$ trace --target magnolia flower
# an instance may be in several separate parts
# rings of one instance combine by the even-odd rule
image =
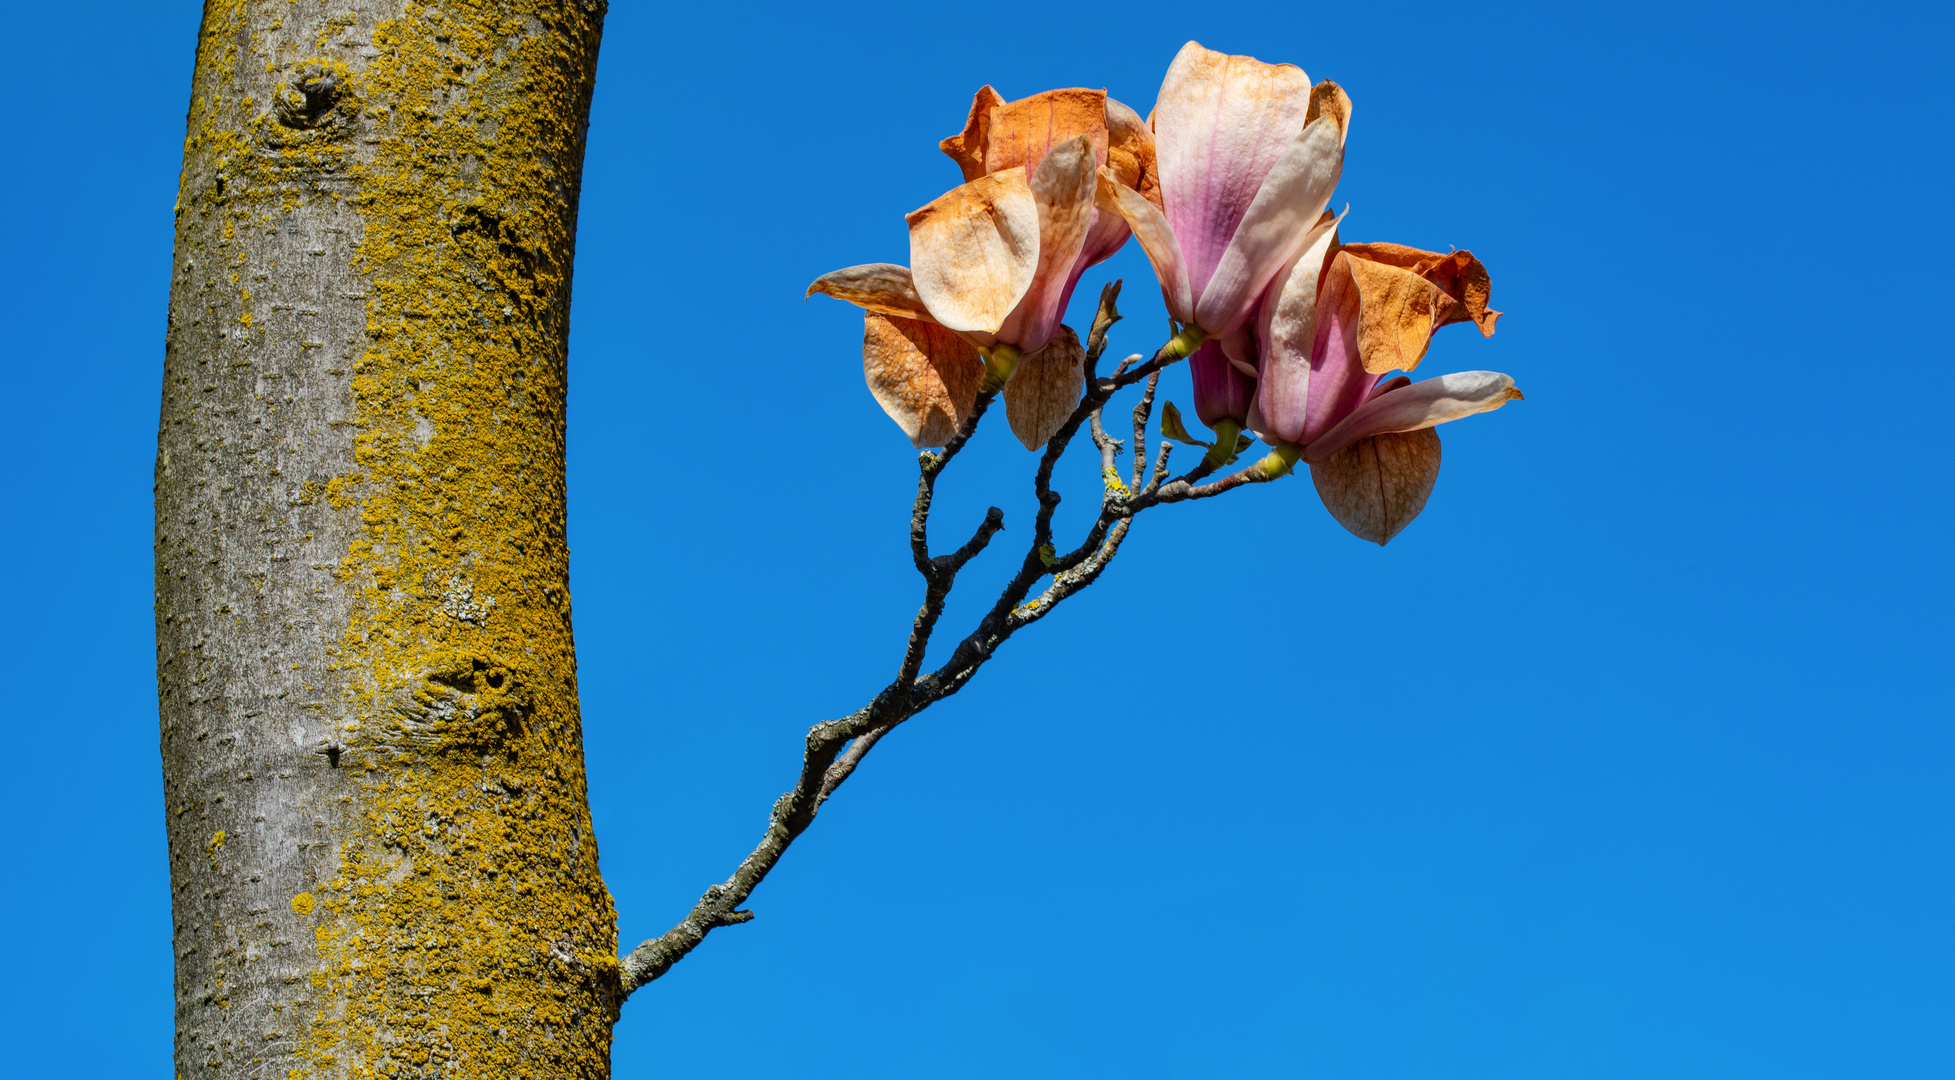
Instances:
[[[865,374],[879,401],[918,446],[939,445],[948,435],[911,406],[925,400],[960,416],[976,397],[940,398],[964,384],[952,369],[967,367],[972,354],[949,344],[951,338],[892,324],[915,321],[942,327],[982,357],[982,389],[995,390],[1007,382],[1025,358],[1040,370],[1027,386],[1048,394],[1066,392],[1074,402],[1083,384],[1082,353],[1070,331],[1060,335],[1063,303],[1092,223],[1095,157],[1090,135],[1080,134],[1052,147],[1030,171],[1021,165],[977,177],[909,215],[911,267],[870,263],[825,274],[809,287],[808,296],[819,291],[856,304],[893,325],[880,328],[872,317],[865,326]],[[1059,425],[1042,423],[1053,412],[1042,399],[1028,411],[1022,391],[1005,397],[1014,430],[1029,447],[1041,446]],[[899,371],[935,382],[935,389],[898,383]],[[914,357],[896,342],[907,341]]]
[[[1420,513],[1436,479],[1441,457],[1435,425],[1497,408],[1521,395],[1507,375],[1482,371],[1458,373],[1416,383],[1402,376],[1380,385],[1384,373],[1417,368],[1437,328],[1470,319],[1489,338],[1500,313],[1489,308],[1490,278],[1481,263],[1465,250],[1442,254],[1391,244],[1336,245],[1333,230],[1298,255],[1271,286],[1261,307],[1260,376],[1249,426],[1310,464],[1315,487],[1333,516],[1354,534],[1382,545]]]
[[[1096,168],[1105,167],[1117,185],[1132,190],[1158,207],[1160,200],[1154,139],[1149,127],[1133,109],[1097,90],[1078,88],[1053,90],[1008,103],[988,84],[976,91],[964,131],[941,141],[940,148],[960,166],[965,181],[1020,166],[1035,170],[1054,145],[1082,134],[1092,141]],[[1062,314],[1083,271],[1115,255],[1131,233],[1123,217],[1095,209],[1084,244],[1057,296],[1057,310]]]
[[[1206,337],[1220,338],[1222,351],[1246,373],[1255,370],[1247,323],[1270,280],[1329,227],[1319,221],[1340,176],[1351,102],[1334,82],[1311,85],[1302,69],[1217,53],[1190,41],[1176,56],[1163,83],[1151,121],[1156,144],[1162,203],[1159,210],[1104,169],[1097,191],[1098,205],[1125,218],[1156,270],[1170,315],[1187,328],[1168,348],[1185,357]]]

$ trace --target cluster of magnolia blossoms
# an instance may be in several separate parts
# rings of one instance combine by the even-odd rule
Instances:
[[[1422,510],[1440,468],[1436,426],[1521,397],[1509,376],[1468,371],[1419,382],[1385,375],[1418,367],[1437,328],[1469,320],[1490,337],[1496,320],[1487,271],[1469,252],[1436,253],[1392,244],[1343,244],[1329,203],[1339,179],[1353,105],[1334,81],[1312,84],[1298,67],[1217,53],[1190,42],[1175,56],[1148,119],[1100,91],[1066,88],[1007,103],[988,85],[978,92],[964,130],[940,145],[963,169],[965,183],[908,216],[911,265],[868,264],[823,275],[810,288],[865,308],[864,371],[872,393],[918,447],[943,445],[970,413],[980,393],[1002,389],[1010,426],[1027,448],[1039,449],[1068,418],[1083,389],[1083,351],[1077,335],[1060,321],[1081,274],[1135,236],[1151,262],[1178,332],[1162,353],[1190,360],[1196,414],[1216,433],[1206,465],[1211,469],[1233,458],[1244,430],[1276,447],[1264,465],[1281,471],[1305,461],[1327,509],[1355,535],[1384,544]],[[1165,434],[1185,438],[1170,410]]]

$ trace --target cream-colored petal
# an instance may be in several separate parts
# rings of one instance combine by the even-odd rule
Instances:
[[[916,290],[933,319],[953,330],[995,334],[1030,288],[1038,266],[1040,211],[1022,167],[982,176],[951,191],[909,215],[911,268]]]
[[[876,400],[918,448],[945,445],[972,410],[985,367],[978,352],[956,334],[932,323],[866,312],[863,354],[864,379]]]
[[[1374,434],[1424,429],[1503,406],[1507,401],[1524,399],[1511,377],[1501,373],[1486,371],[1473,371],[1448,374],[1377,394],[1305,448],[1305,458],[1316,462],[1335,455],[1351,444]]]
[[[1306,245],[1335,188],[1342,168],[1342,132],[1335,119],[1325,115],[1299,133],[1275,163],[1230,240],[1214,272],[1196,301],[1195,323],[1211,334],[1225,334],[1246,321],[1272,278]]]
[[[1037,450],[1050,440],[1078,405],[1084,388],[1084,349],[1075,332],[1061,324],[1043,349],[1022,359],[1016,372],[1005,385],[1003,393],[1010,428],[1027,449]]]
[[[933,321],[917,292],[909,268],[895,264],[875,263],[849,267],[823,275],[808,287],[804,299],[818,293],[829,295],[874,312],[905,318]]]
[[[1177,321],[1186,324],[1193,321],[1193,303],[1185,261],[1175,235],[1162,212],[1137,192],[1119,183],[1109,170],[1100,169],[1095,202],[1101,210],[1116,214],[1125,220],[1147,255],[1159,279],[1168,313]]]
[[[1441,461],[1441,448],[1436,432],[1428,428],[1410,432],[1378,434],[1351,444],[1326,461],[1310,464],[1312,479],[1320,498],[1333,517],[1352,534],[1383,546],[1421,512],[1435,484]]]
[[[1001,95],[989,85],[984,85],[975,94],[964,131],[940,141],[940,149],[958,164],[966,182],[986,174],[984,148],[993,110],[1005,104]]]
[[[1097,178],[1093,146],[1088,136],[1080,135],[1050,149],[1030,180],[1039,218],[1038,261],[1032,285],[997,334],[1000,340],[1016,345],[1029,354],[1044,348],[1064,314],[1061,305],[1066,298],[1075,263],[1080,256],[1093,217]]]

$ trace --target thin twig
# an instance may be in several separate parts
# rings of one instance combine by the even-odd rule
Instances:
[[[1136,490],[1142,487],[1147,460],[1147,446],[1146,431],[1159,381],[1159,373],[1157,372],[1148,378],[1144,392],[1132,413],[1134,450],[1131,487]]]

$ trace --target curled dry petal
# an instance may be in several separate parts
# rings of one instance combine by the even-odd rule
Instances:
[[[1310,464],[1312,480],[1326,508],[1341,525],[1360,538],[1384,545],[1421,512],[1434,486],[1440,468],[1441,450],[1437,433],[1429,428],[1410,432],[1378,434],[1348,445],[1327,460]]]
[[[1312,88],[1306,74],[1296,66],[1266,64],[1249,57],[1221,54],[1189,41],[1176,56],[1164,80],[1152,118],[1165,214],[1181,244],[1192,288],[1199,296],[1269,173],[1307,123]]]
[[[894,264],[876,263],[849,267],[823,275],[810,285],[804,298],[821,293],[852,303],[869,311],[909,319],[933,320],[917,292],[909,268]]]
[[[1076,263],[1081,253],[1093,215],[1097,179],[1092,143],[1083,134],[1050,149],[1029,181],[1036,205],[1039,225],[1036,271],[1021,301],[997,331],[999,339],[1018,346],[1028,355],[1044,348],[1064,315],[1062,304],[1069,296]]]
[[[1341,147],[1348,135],[1352,104],[1348,95],[1336,82],[1326,79],[1312,88],[1306,126],[1322,116],[1329,116],[1339,129],[1339,143]]]
[[[1045,445],[1070,416],[1078,404],[1084,388],[1084,349],[1075,332],[1063,324],[1058,326],[1043,349],[1024,358],[1003,391],[1009,425],[1026,449],[1036,450]]]
[[[954,333],[930,322],[891,317],[866,311],[863,362],[865,380],[873,396],[918,448],[941,446],[947,443],[973,408],[985,367],[976,350]]]
[[[1171,317],[1184,324],[1192,323],[1194,307],[1189,278],[1181,247],[1164,214],[1134,190],[1119,183],[1109,170],[1102,168],[1099,173],[1095,205],[1104,212],[1118,215],[1126,221],[1148,257],[1161,284],[1165,304]]]
[[[1158,207],[1161,201],[1156,145],[1151,129],[1135,110],[1113,98],[1106,98],[1105,108],[1108,142],[1105,164],[1119,183],[1134,189]]]
[[[984,165],[988,131],[992,111],[1007,103],[992,86],[984,85],[975,93],[964,131],[940,141],[940,149],[958,164],[966,182],[990,172]]]
[[[1334,272],[1348,274],[1358,294],[1361,308],[1358,330],[1361,361],[1365,370],[1376,375],[1394,370],[1413,371],[1425,355],[1435,330],[1456,320],[1453,316],[1460,305],[1440,287],[1410,270],[1353,256],[1345,249],[1335,259]]]
[[[1450,374],[1378,393],[1305,449],[1305,458],[1318,461],[1338,453],[1343,447],[1373,434],[1424,429],[1486,411],[1497,409],[1509,401],[1524,398],[1509,376],[1491,371],[1471,371]]]
[[[1109,161],[1108,100],[1104,91],[1079,88],[1053,90],[1008,103],[989,85],[977,91],[964,132],[942,140],[939,147],[959,165],[966,181],[1019,166],[1035,171],[1050,149],[1081,134],[1091,141],[1096,165]]]
[[[1344,133],[1337,115],[1324,115],[1296,135],[1272,167],[1234,233],[1196,303],[1196,324],[1213,334],[1227,334],[1247,320],[1271,279],[1309,243],[1341,175]]]
[[[1468,251],[1458,250],[1444,254],[1388,243],[1348,245],[1343,249],[1366,261],[1403,268],[1428,280],[1460,304],[1446,318],[1447,323],[1471,319],[1486,337],[1491,337],[1501,312],[1490,309],[1490,277],[1484,265]]]
[[[909,215],[911,267],[917,293],[938,323],[961,332],[993,334],[1004,324],[1031,286],[1039,264],[1040,211],[1023,167],[983,176],[954,189]]]

